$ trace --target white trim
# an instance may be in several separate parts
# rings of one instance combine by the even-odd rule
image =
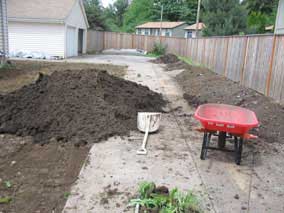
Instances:
[[[60,19],[48,19],[32,18],[23,18],[9,17],[8,19],[8,23],[9,21],[12,22],[19,22],[36,23],[42,23],[59,24],[64,24],[64,20]]]

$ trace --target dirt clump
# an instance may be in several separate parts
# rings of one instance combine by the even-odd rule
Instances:
[[[16,134],[18,136],[33,136],[34,142],[43,144],[52,141],[60,141],[64,142],[71,141],[77,145],[81,145],[90,142],[98,142],[111,136],[116,135],[124,135],[128,134],[130,130],[136,130],[136,122],[137,112],[142,111],[162,111],[162,107],[166,104],[161,95],[152,91],[148,88],[126,80],[110,75],[106,71],[91,70],[81,71],[71,70],[52,73],[49,77],[48,75],[40,74],[36,82],[6,95],[0,95],[0,133]]]
[[[151,62],[159,64],[161,63],[168,64],[176,63],[180,61],[179,60],[177,56],[173,54],[168,54],[161,56]]]
[[[254,130],[253,133],[259,136],[260,139],[254,140],[256,144],[260,142],[267,143],[271,143],[275,142],[279,143],[283,143],[284,139],[284,107],[276,103],[271,99],[251,89],[246,88],[238,83],[216,74],[206,68],[192,66],[188,65],[186,70],[175,77],[179,83],[183,88],[185,92],[184,97],[190,105],[196,107],[201,104],[206,103],[220,103],[234,105],[244,107],[254,111],[256,114],[260,122],[260,127]]]

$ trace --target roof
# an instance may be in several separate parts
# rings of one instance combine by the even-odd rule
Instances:
[[[196,30],[196,25],[198,24],[194,24],[189,26],[185,28],[183,29],[185,30]],[[200,22],[198,26],[198,30],[203,30],[201,29],[205,28],[205,24],[201,22]]]
[[[162,22],[162,28],[164,29],[168,29],[175,28],[181,25],[186,24],[186,22]],[[161,22],[148,22],[141,25],[135,27],[137,28],[160,28],[161,26]]]
[[[65,20],[71,11],[77,0],[50,0],[46,1],[40,0],[7,0],[8,19],[30,20],[39,19],[39,20],[52,21],[50,20],[56,21]]]

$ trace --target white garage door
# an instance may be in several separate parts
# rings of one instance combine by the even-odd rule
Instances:
[[[67,51],[67,57],[77,56],[78,54],[77,45],[78,41],[77,43],[76,29],[72,27],[67,27],[67,47],[66,45]]]

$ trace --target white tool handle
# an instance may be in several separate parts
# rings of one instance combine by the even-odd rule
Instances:
[[[146,125],[147,123],[146,130],[143,141],[142,146],[141,148],[144,149],[146,149],[147,140],[149,132],[151,120],[151,116],[147,117],[147,121]]]

